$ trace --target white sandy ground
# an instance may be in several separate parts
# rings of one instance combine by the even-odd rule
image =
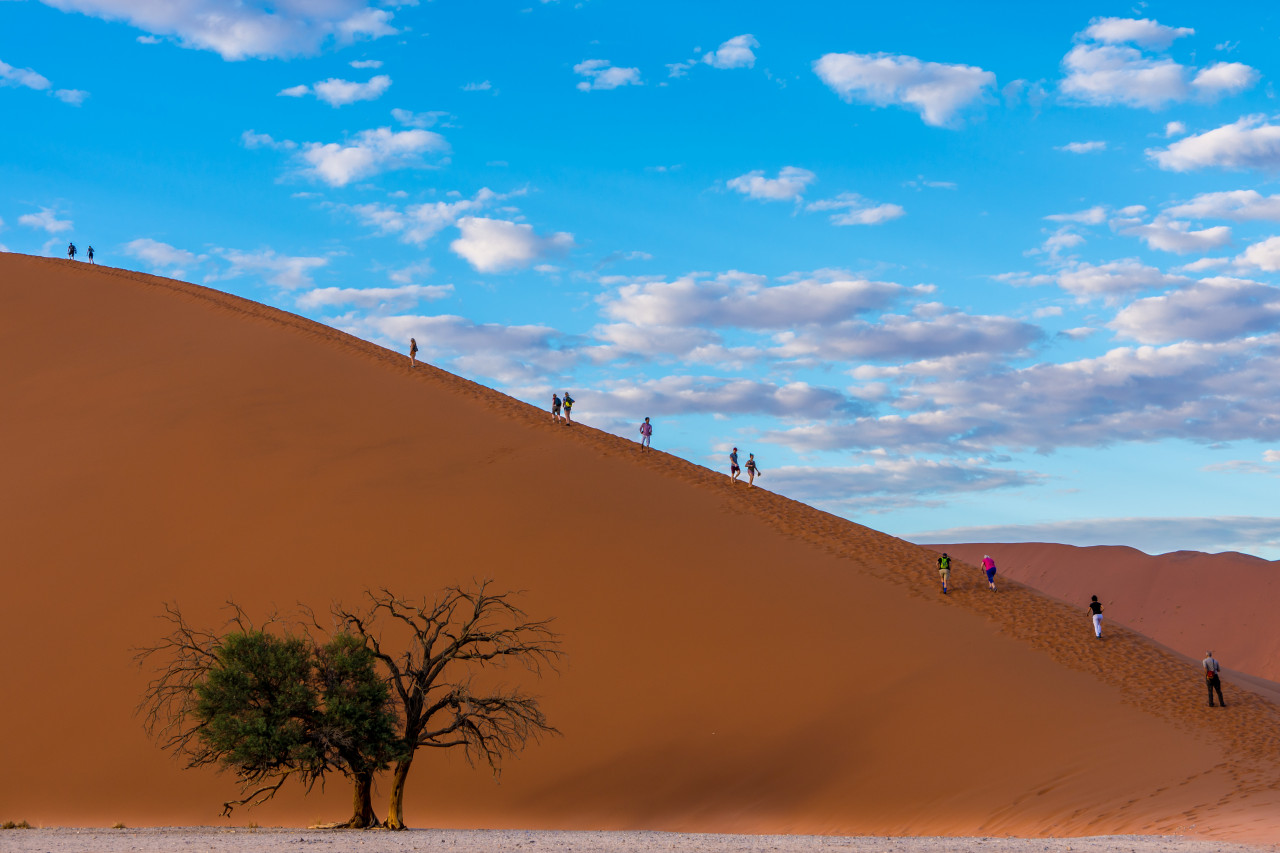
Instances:
[[[450,851],[454,853],[486,853],[518,850],[522,853],[659,853],[815,853],[819,851],[846,851],[856,853],[1096,853],[1277,853],[1280,845],[1249,846],[1168,836],[1109,836],[1062,838],[932,837],[865,837],[691,834],[656,832],[581,832],[497,830],[412,830],[404,832],[317,831],[290,829],[232,829],[201,827],[173,827],[138,829],[84,829],[62,828],[0,831],[0,850],[4,853],[183,853],[199,851],[213,853],[276,853],[283,851],[359,851],[363,853],[400,853],[404,851]]]

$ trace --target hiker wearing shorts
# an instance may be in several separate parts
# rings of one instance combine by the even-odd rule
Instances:
[[[68,258],[73,260],[76,254],[77,250],[73,242],[69,242],[67,250],[67,254]]]
[[[411,337],[411,341],[409,351],[409,356],[411,364],[411,368],[416,366],[416,356],[418,352],[418,346],[415,338]]]
[[[87,249],[87,258],[90,263],[94,263],[94,248],[90,245]]]
[[[749,479],[749,486],[753,484],[754,479],[758,475],[762,476],[762,472],[754,459],[754,455],[749,453],[749,457],[746,463],[746,467]]]
[[[642,437],[641,442],[642,449],[651,449],[651,443],[652,427],[649,417],[645,417],[644,421],[640,426],[639,431]]]
[[[1096,637],[1101,640],[1102,636],[1103,608],[1096,595],[1093,595],[1087,611],[1091,616],[1092,622]]]
[[[1221,706],[1225,707],[1225,701],[1222,695],[1220,677],[1220,663],[1213,657],[1213,653],[1210,649],[1206,654],[1206,658],[1202,661],[1208,693],[1208,705],[1214,708],[1214,693],[1216,689],[1218,700]]]
[[[995,561],[988,555],[984,555],[982,562],[982,568],[985,574],[990,590],[994,592],[997,591],[994,581],[994,578],[997,572]]]
[[[562,405],[560,397],[553,392],[553,399],[551,412],[555,421],[560,423],[561,417],[561,407]]]
[[[945,552],[938,559],[937,564],[942,586],[942,590],[944,594],[949,594],[949,580],[951,572],[951,558]]]
[[[564,421],[567,424],[571,423],[571,410],[572,406],[575,402],[568,392],[565,392],[563,399]]]
[[[740,476],[740,470],[738,462],[738,450],[735,446],[729,456],[730,462],[730,473],[731,481],[736,483]]]

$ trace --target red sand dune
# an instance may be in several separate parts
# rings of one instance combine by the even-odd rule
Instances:
[[[4,470],[0,538],[5,544],[4,701],[0,703],[0,818],[64,825],[217,823],[218,806],[233,790],[229,776],[183,770],[148,741],[132,712],[148,676],[133,666],[130,650],[159,636],[161,602],[177,601],[195,622],[214,623],[229,596],[260,615],[270,604],[352,602],[370,585],[427,596],[447,584],[491,574],[500,586],[525,589],[528,611],[556,618],[569,656],[563,674],[538,684],[550,720],[564,732],[510,761],[499,785],[455,756],[421,755],[409,783],[406,817],[413,825],[867,834],[1088,834],[1122,832],[1204,833],[1238,839],[1280,840],[1280,712],[1265,698],[1242,692],[1231,708],[1208,713],[1188,662],[1125,629],[1103,644],[1081,632],[1079,611],[1020,585],[939,596],[932,552],[669,456],[584,426],[560,427],[530,406],[430,367],[410,372],[406,357],[295,316],[191,284],[57,260],[0,254],[0,348]],[[292,795],[234,820],[276,824],[345,817],[350,797],[339,779],[322,798]],[[584,388],[577,410],[590,422],[591,396]]]
[[[1000,573],[1084,609],[1092,594],[1100,596],[1107,620],[1124,624],[1184,654],[1199,659],[1211,648],[1225,667],[1272,681],[1280,681],[1280,632],[1276,628],[1277,612],[1280,608],[1280,563],[1236,552],[1214,554],[1182,551],[1153,556],[1129,547],[1109,546],[1081,547],[1042,543],[968,543],[930,546],[976,566],[985,554],[992,554]],[[974,583],[981,578],[974,569]]]

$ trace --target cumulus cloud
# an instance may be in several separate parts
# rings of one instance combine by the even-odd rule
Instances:
[[[227,60],[294,56],[314,53],[327,43],[348,44],[359,38],[377,38],[398,32],[390,24],[392,13],[361,0],[326,0],[322,3],[290,2],[271,2],[267,0],[166,0],[162,2],[138,2],[134,0],[41,0],[46,4],[63,11],[78,12],[107,20],[120,20],[153,35],[173,36],[184,47],[214,51]]]
[[[1217,226],[1193,231],[1188,222],[1171,219],[1161,216],[1149,223],[1130,218],[1118,218],[1112,221],[1112,226],[1118,233],[1139,238],[1153,249],[1181,254],[1205,251],[1223,246],[1231,242],[1231,229],[1227,226]]]
[[[1280,237],[1272,237],[1249,246],[1242,254],[1236,258],[1236,265],[1271,272],[1280,271]]]
[[[766,277],[733,271],[707,279],[692,274],[670,281],[651,281],[624,285],[614,294],[601,299],[606,316],[641,326],[732,326],[751,329],[785,329],[799,324],[830,323],[888,306],[912,291],[899,284],[861,279],[806,279],[787,284],[768,285]]]
[[[727,181],[728,187],[751,198],[768,201],[792,201],[800,199],[809,184],[815,181],[817,176],[812,171],[794,166],[788,166],[781,169],[776,178],[766,178],[763,170],[755,170]]]
[[[358,82],[335,78],[330,78],[316,83],[310,86],[300,85],[285,89],[278,93],[282,96],[299,97],[310,94],[334,107],[338,107],[361,101],[378,99],[390,86],[393,80],[387,75],[377,75],[365,82]]]
[[[454,290],[453,285],[406,285],[398,287],[364,288],[343,288],[333,287],[313,289],[299,296],[295,302],[304,309],[315,309],[349,305],[368,310],[404,310],[424,300],[436,300],[448,297]]]
[[[52,89],[52,84],[47,78],[30,68],[17,68],[0,60],[0,87],[26,88],[47,93],[66,103],[79,107],[90,94],[86,91],[75,89]]]
[[[203,260],[205,256],[198,256],[193,253],[150,238],[139,238],[126,243],[123,248],[125,254],[140,259],[153,268],[174,270],[193,265]]]
[[[836,413],[857,411],[862,406],[837,390],[813,386],[805,382],[777,383],[739,378],[696,376],[669,376],[651,380],[611,382],[592,391],[592,412],[633,418],[638,411],[650,416],[670,416],[696,414],[760,414],[781,417],[825,417]]]
[[[306,166],[302,172],[336,188],[386,171],[424,166],[424,157],[429,154],[448,154],[450,145],[436,132],[419,129],[396,131],[386,127],[360,131],[352,141],[344,143],[305,143],[298,154]]]
[[[923,496],[972,492],[1032,485],[1041,481],[1044,476],[1031,472],[997,468],[980,459],[958,461],[944,460],[882,458],[863,465],[843,467],[782,466],[768,471],[768,485],[771,489],[823,507],[871,510],[916,505],[927,502]]]
[[[1280,126],[1271,125],[1263,115],[1244,116],[1234,123],[1200,134],[1186,137],[1171,144],[1166,149],[1148,149],[1146,153],[1163,169],[1180,172],[1213,167],[1231,169],[1255,169],[1273,171],[1280,168]]]
[[[1236,190],[1199,194],[1189,201],[1171,207],[1165,211],[1166,215],[1173,217],[1201,219],[1226,219],[1236,221],[1280,221],[1280,195],[1264,196],[1255,190]]]
[[[531,226],[505,220],[468,216],[459,219],[457,223],[462,235],[451,243],[451,250],[466,260],[479,272],[500,272],[527,267],[544,258],[563,254],[574,247],[573,235],[567,232],[557,232],[547,236],[537,235]]]
[[[1185,123],[1178,121],[1171,121],[1166,124],[1164,134],[1166,138],[1185,135],[1187,131]]]
[[[248,252],[231,249],[218,249],[218,254],[229,262],[230,266],[222,272],[209,276],[206,281],[224,280],[249,275],[254,275],[273,285],[286,289],[310,288],[315,285],[311,277],[314,270],[327,265],[329,259],[322,257],[288,256],[279,254],[270,249]]]
[[[964,108],[983,99],[996,84],[995,74],[977,67],[921,61],[915,57],[886,54],[830,53],[813,62],[813,70],[825,84],[847,102],[857,101],[881,106],[896,105],[919,112],[927,125],[951,126]]]
[[[1102,224],[1106,219],[1108,212],[1108,208],[1104,206],[1095,206],[1087,209],[1070,213],[1046,215],[1044,219],[1057,222],[1075,223],[1090,225]]]
[[[1133,43],[1151,48],[1166,49],[1178,38],[1193,35],[1195,31],[1191,28],[1165,26],[1152,19],[1129,19],[1111,17],[1107,18],[1095,18],[1082,34],[1086,38],[1096,41],[1110,44]]]
[[[1175,292],[1138,300],[1123,308],[1108,325],[1122,336],[1144,343],[1163,343],[1180,340],[1222,341],[1243,335],[1267,332],[1280,328],[1280,288],[1245,279],[1218,277],[1204,279]]]
[[[297,148],[297,144],[289,140],[278,141],[268,134],[260,134],[251,129],[243,132],[241,138],[242,144],[248,149],[268,148],[275,150],[293,150]]]
[[[1058,147],[1056,149],[1070,153],[1082,154],[1106,150],[1108,144],[1104,141],[1098,141],[1075,142],[1068,143]]]
[[[1083,301],[1095,298],[1101,298],[1112,301],[1119,297],[1150,289],[1178,286],[1190,282],[1186,277],[1169,275],[1154,267],[1144,265],[1136,259],[1126,259],[1102,264],[1077,263],[1057,275],[1057,282],[1060,287]]]
[[[576,74],[588,78],[577,84],[577,88],[582,91],[615,89],[627,85],[643,85],[639,68],[613,66],[608,60],[598,59],[590,59],[577,64],[573,69]]]
[[[393,205],[374,203],[354,205],[349,208],[365,225],[376,228],[381,234],[398,234],[404,242],[421,246],[442,230],[456,223],[462,216],[479,211],[496,201],[509,198],[511,194],[499,194],[486,187],[481,189],[470,199],[459,199],[451,202],[441,201],[410,205],[402,209]]]
[[[1234,94],[1253,87],[1259,81],[1260,74],[1252,67],[1239,63],[1220,62],[1200,70],[1191,82],[1193,88],[1210,97],[1219,95]]]
[[[705,54],[702,58],[702,62],[715,68],[722,69],[732,69],[748,67],[753,67],[756,57],[752,49],[760,46],[752,34],[743,34],[724,41],[717,49]]]
[[[807,205],[806,211],[836,211],[829,216],[830,223],[840,226],[880,224],[904,216],[906,212],[900,205],[888,203],[878,204],[855,193],[843,193],[833,198],[816,201]]]
[[[56,209],[49,207],[42,207],[38,213],[22,214],[18,219],[19,224],[35,229],[43,230],[50,234],[55,234],[71,230],[73,226],[72,220],[59,220]]]

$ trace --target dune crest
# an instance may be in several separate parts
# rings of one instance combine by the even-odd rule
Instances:
[[[155,638],[162,601],[178,601],[190,620],[216,625],[220,603],[232,597],[248,609],[356,600],[364,588],[383,585],[414,596],[481,575],[525,594],[527,611],[555,618],[569,661],[562,676],[535,683],[550,721],[564,733],[509,761],[500,785],[456,756],[423,757],[407,792],[406,820],[418,826],[875,834],[1010,834],[1201,833],[1241,840],[1280,839],[1280,715],[1272,702],[1243,691],[1229,709],[1210,714],[1185,660],[1122,628],[1096,643],[1078,610],[1016,583],[939,595],[933,552],[687,462],[582,425],[558,427],[545,412],[433,367],[408,368],[407,357],[299,317],[196,285],[58,260],[0,254],[0,313],[7,478],[0,536],[10,547],[9,617],[0,621],[7,673],[0,729],[8,733],[0,800],[16,819],[59,824],[212,824],[232,781],[212,773],[183,771],[147,740],[132,713],[147,677],[132,666],[130,650]],[[288,796],[240,819],[296,825],[344,815],[348,790],[336,783],[321,797]],[[582,392],[574,416],[591,422],[590,393]]]

